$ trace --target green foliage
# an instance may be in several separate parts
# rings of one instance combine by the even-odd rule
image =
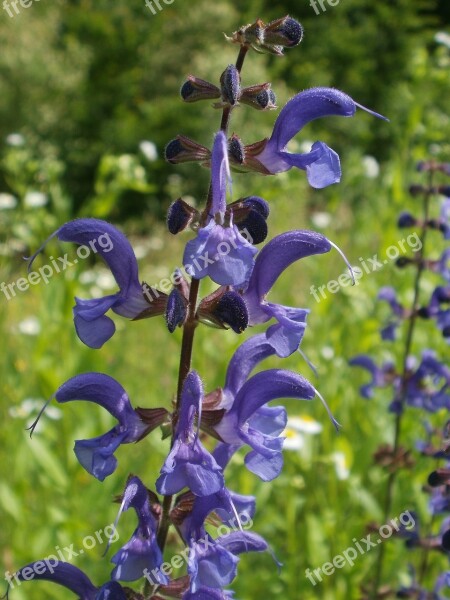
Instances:
[[[217,75],[235,56],[235,50],[224,43],[222,35],[259,16],[268,21],[286,11],[303,19],[306,35],[301,47],[283,60],[250,55],[244,84],[274,80],[280,106],[294,91],[314,85],[337,85],[362,103],[391,117],[389,126],[360,112],[354,120],[332,119],[312,124],[297,141],[324,139],[342,155],[343,184],[320,191],[310,189],[299,171],[270,178],[249,175],[233,177],[233,199],[252,193],[263,195],[273,208],[269,221],[271,236],[291,227],[319,229],[342,248],[353,262],[380,253],[403,237],[395,228],[396,214],[411,202],[405,191],[415,176],[411,168],[415,159],[431,155],[449,160],[449,51],[433,41],[445,4],[435,11],[433,2],[402,0],[394,3],[345,0],[317,16],[308,4],[285,0],[280,7],[265,0],[246,0],[237,5],[226,0],[173,3],[154,16],[142,4],[101,0],[60,1],[52,3],[40,2],[0,27],[0,124],[1,138],[18,131],[25,137],[7,142],[2,148],[0,192],[11,194],[16,205],[0,210],[0,281],[12,282],[26,273],[22,257],[37,249],[49,234],[72,215],[97,216],[120,222],[138,251],[142,278],[153,285],[178,265],[188,233],[172,238],[158,222],[169,202],[182,193],[193,203],[205,193],[208,172],[189,165],[175,169],[162,160],[164,145],[180,131],[209,146],[219,116],[206,105],[183,106],[177,95],[183,77],[190,73],[217,83]],[[170,338],[161,319],[132,323],[116,318],[118,333],[99,353],[80,344],[72,326],[73,296],[84,298],[111,292],[101,265],[86,261],[10,299],[0,294],[0,318],[4,347],[0,368],[2,437],[0,443],[0,556],[4,570],[12,571],[26,563],[80,541],[114,520],[117,509],[112,500],[121,490],[130,469],[150,482],[159,468],[169,445],[153,433],[142,445],[120,448],[118,473],[101,484],[83,472],[72,453],[73,440],[96,436],[112,425],[111,419],[94,405],[60,406],[55,419],[44,418],[31,441],[24,429],[36,415],[37,407],[74,373],[97,370],[113,375],[126,387],[134,406],[171,405],[178,363],[179,331]],[[355,354],[369,351],[385,359],[388,351],[380,348],[378,328],[384,313],[375,301],[378,288],[395,280],[405,295],[411,287],[411,273],[395,271],[391,264],[365,277],[355,288],[345,288],[316,304],[309,290],[338,277],[346,268],[336,252],[295,265],[279,281],[270,299],[312,308],[302,349],[320,373],[316,379],[299,355],[287,359],[282,366],[300,371],[321,390],[344,429],[336,435],[319,402],[289,404],[290,414],[315,419],[323,424],[322,434],[306,437],[302,450],[285,452],[285,471],[272,485],[264,484],[241,468],[242,456],[238,454],[227,477],[230,488],[257,495],[259,506],[254,529],[267,537],[283,567],[279,576],[268,554],[243,558],[236,586],[237,598],[338,599],[359,598],[359,587],[373,571],[376,551],[359,556],[354,568],[346,567],[313,588],[305,576],[305,568],[314,569],[366,535],[366,524],[381,518],[386,475],[371,457],[380,443],[392,441],[392,420],[386,410],[390,399],[380,392],[372,402],[361,401],[357,391],[366,376],[349,368],[346,361]],[[207,390],[223,384],[226,360],[240,341],[234,334],[200,328],[193,365],[204,377]],[[421,489],[429,466],[416,454],[416,467],[400,479],[393,517],[411,508],[426,518],[426,501]],[[240,107],[233,125],[247,144],[268,135],[277,114],[272,112],[250,120],[247,107]],[[404,582],[412,555],[395,539],[389,540],[387,582]],[[102,544],[73,561],[98,583],[110,572]],[[11,600],[72,597],[65,589],[31,582],[11,591]],[[424,432],[416,414],[405,424],[404,443],[412,447]],[[425,323],[414,351],[431,342],[444,356],[448,349]],[[135,525],[134,516],[126,514],[120,527],[121,539],[108,551],[109,558],[130,535]],[[143,139],[155,143],[159,157],[150,160],[138,147]],[[69,250],[55,244],[49,247],[36,266]],[[29,194],[38,192],[47,203],[36,207]],[[430,582],[447,560],[432,563]],[[347,479],[337,467],[338,458],[349,471]],[[438,412],[433,421],[441,425],[448,416]],[[173,540],[169,540],[168,555],[178,550]],[[273,358],[263,366],[280,366]]]

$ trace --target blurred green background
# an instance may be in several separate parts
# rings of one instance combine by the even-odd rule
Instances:
[[[304,23],[305,39],[282,59],[249,53],[243,72],[244,85],[272,80],[280,106],[297,91],[317,85],[336,86],[391,120],[388,124],[359,111],[353,120],[334,118],[315,121],[296,137],[297,146],[320,139],[340,153],[343,171],[342,184],[321,191],[309,189],[303,173],[297,171],[271,178],[236,174],[233,183],[233,199],[258,193],[271,203],[270,237],[294,227],[318,229],[340,246],[352,262],[380,254],[406,236],[394,226],[399,210],[417,208],[407,192],[408,185],[421,179],[414,171],[415,160],[427,157],[449,160],[450,10],[448,0],[342,1],[318,15],[306,1],[232,0],[177,0],[155,15],[139,0],[40,1],[10,18],[4,9],[0,17],[0,280],[9,283],[26,274],[23,257],[32,253],[61,223],[76,216],[107,217],[130,236],[140,260],[140,277],[152,285],[179,265],[188,234],[170,238],[163,221],[169,203],[180,195],[192,203],[204,202],[209,172],[194,165],[172,166],[162,160],[164,145],[180,132],[210,146],[221,115],[207,104],[183,105],[177,92],[188,73],[217,83],[221,73],[237,54],[222,36],[259,17],[266,22],[289,13]],[[54,409],[41,422],[32,441],[24,430],[42,404],[65,380],[79,372],[97,370],[113,375],[123,384],[135,406],[169,406],[175,390],[180,331],[169,337],[161,319],[130,323],[116,318],[117,334],[100,352],[85,348],[76,337],[71,316],[74,295],[87,298],[112,292],[115,284],[100,261],[88,260],[9,300],[0,293],[0,322],[4,336],[0,367],[2,434],[0,438],[0,575],[71,544],[79,548],[83,538],[113,522],[118,507],[111,500],[121,491],[130,471],[151,485],[169,448],[156,431],[139,445],[120,448],[118,471],[101,485],[78,466],[72,451],[73,440],[99,435],[112,425],[111,418],[95,406],[79,403]],[[367,376],[347,366],[348,359],[364,351],[378,359],[401,356],[401,344],[381,344],[378,329],[387,314],[375,301],[379,287],[396,283],[402,298],[410,301],[413,271],[396,271],[393,263],[316,304],[308,289],[337,278],[345,267],[336,252],[294,265],[277,283],[270,300],[313,309],[302,349],[319,370],[316,377],[299,355],[281,363],[306,375],[327,399],[343,428],[337,436],[319,402],[288,402],[290,415],[322,422],[321,433],[292,435],[303,448],[286,451],[283,475],[266,485],[244,470],[242,453],[230,465],[227,482],[231,489],[258,496],[255,530],[266,537],[283,566],[279,575],[268,554],[243,557],[234,587],[238,598],[359,599],[361,586],[374,574],[375,550],[313,587],[305,577],[305,568],[315,569],[365,535],[368,522],[381,521],[386,475],[371,459],[379,444],[393,442],[393,419],[387,412],[390,396],[379,392],[371,403],[360,399],[358,389]],[[227,359],[241,340],[232,333],[200,328],[196,340],[194,363],[209,390],[223,384]],[[427,497],[420,490],[432,465],[415,453],[416,466],[399,477],[392,517],[414,508],[427,523]],[[258,113],[244,106],[235,111],[231,128],[248,144],[269,135],[277,113]],[[421,559],[406,551],[400,539],[387,542],[385,581],[395,587],[407,581],[407,564]],[[98,584],[107,579],[111,566],[102,556],[104,544],[73,560]],[[12,600],[74,597],[61,587],[31,582],[11,591]],[[448,348],[429,323],[421,323],[413,348],[417,355],[426,344],[448,359]],[[407,448],[423,437],[422,414],[408,414],[402,442]],[[110,557],[135,529],[135,516],[125,513],[120,524],[121,540],[107,553]],[[427,576],[430,586],[448,560],[434,556]],[[52,244],[45,256],[74,253],[74,248]],[[443,246],[439,236],[430,236],[430,254],[436,258]],[[431,274],[425,281],[425,296],[439,280]],[[432,416],[434,424],[443,424],[448,417],[441,413]],[[176,539],[170,539],[167,556],[177,551]],[[267,360],[263,368],[280,366],[280,360]]]

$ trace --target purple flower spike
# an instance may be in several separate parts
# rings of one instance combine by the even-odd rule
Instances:
[[[310,399],[315,398],[316,390],[308,381],[299,375],[289,371],[273,369],[258,373],[246,381],[237,393],[231,408],[226,412],[216,429],[224,442],[234,445],[248,444],[252,449],[245,458],[245,463],[248,469],[265,481],[270,481],[279,475],[283,464],[282,449],[284,438],[279,438],[280,429],[277,419],[269,421],[262,419],[271,415],[257,412],[273,399],[283,398]]]
[[[76,440],[74,449],[76,456],[83,467],[95,477],[101,481],[114,472],[118,462],[113,453],[122,444],[136,442],[149,432],[150,428],[140,418],[132,407],[127,394],[123,387],[114,379],[104,374],[96,373],[88,373],[75,376],[62,385],[54,395],[59,404],[75,400],[82,400],[96,403],[104,408],[114,417],[118,420],[118,425],[100,437],[88,440]]]
[[[224,480],[222,470],[215,460],[203,446],[199,439],[198,430],[194,430],[194,424],[196,417],[199,423],[201,419],[201,404],[203,396],[203,391],[201,381],[197,373],[193,371],[186,377],[183,387],[180,412],[174,435],[174,444],[161,470],[161,474],[156,483],[156,487],[159,493],[165,495],[171,495],[179,492],[187,486],[196,496],[206,496],[215,493],[224,487]]]
[[[20,569],[15,575],[20,581],[37,580],[44,580],[52,582],[62,586],[74,593],[81,600],[126,600],[125,590],[116,582],[111,581],[98,588],[93,584],[83,571],[68,563],[55,560],[51,560],[47,559],[33,562]]]
[[[138,526],[128,542],[110,559],[116,566],[113,570],[111,576],[113,580],[133,581],[149,575],[149,571],[156,572],[156,583],[165,584],[169,583],[169,578],[159,569],[163,562],[162,554],[156,540],[156,535],[158,524],[151,511],[148,491],[140,479],[135,476],[129,479],[126,486],[118,519],[123,511],[133,508],[138,518]]]
[[[278,356],[287,357],[297,350],[303,336],[306,326],[307,309],[288,307],[267,302],[266,296],[278,278],[285,269],[294,262],[305,257],[330,251],[332,244],[322,235],[315,232],[303,230],[295,230],[276,236],[261,250],[256,259],[252,275],[243,296],[249,312],[249,325],[254,325],[266,322],[275,317],[278,323],[268,328],[266,335],[267,340],[274,348]]]
[[[308,180],[311,186],[315,188],[323,188],[331,184],[339,182],[341,177],[341,171],[339,157],[336,152],[320,141],[313,143],[310,153],[300,154],[292,154],[287,151],[287,144],[306,124],[318,118],[334,116],[354,117],[357,106],[373,115],[385,119],[380,115],[369,110],[353,101],[349,96],[338,90],[330,88],[312,88],[298,94],[287,103],[281,111],[275,123],[272,135],[259,153],[253,152],[251,157],[260,164],[267,173],[274,174],[288,170],[295,167],[306,171]]]
[[[76,330],[79,337],[86,345],[92,348],[100,348],[105,342],[111,338],[115,331],[114,322],[104,314],[110,309],[117,314],[131,319],[135,318],[145,310],[149,310],[149,301],[144,297],[143,289],[138,277],[138,265],[132,248],[127,238],[120,231],[110,224],[102,220],[88,218],[73,220],[60,227],[49,239],[55,236],[62,241],[75,243],[101,255],[110,269],[120,289],[117,293],[105,297],[88,300],[76,298],[76,304],[74,308],[74,321]],[[152,307],[155,315],[164,313],[164,307],[155,302]],[[35,258],[41,251],[42,247],[29,260],[29,270]]]
[[[233,223],[232,217],[225,223],[227,180],[230,176],[226,135],[222,131],[215,136],[211,162],[212,190],[212,199],[210,219],[206,226],[200,229],[196,238],[187,243],[184,254],[183,263],[188,274],[197,279],[201,279],[207,276],[220,285],[242,285],[249,279],[254,263],[254,256],[257,251]]]

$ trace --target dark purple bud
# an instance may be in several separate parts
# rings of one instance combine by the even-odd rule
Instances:
[[[220,98],[221,93],[218,87],[208,82],[190,75],[181,87],[180,93],[184,101],[192,103],[202,100],[206,100]]]
[[[430,317],[430,315],[428,307],[424,306],[417,310],[417,316],[424,319],[429,319]]]
[[[228,149],[230,161],[240,165],[240,164],[244,163],[245,159],[245,153],[244,146],[241,140],[237,135],[233,134],[231,138],[228,141]]]
[[[199,214],[197,210],[189,205],[181,198],[179,198],[170,205],[167,216],[167,224],[169,232],[175,235],[176,234],[184,230],[194,221],[199,219]]]
[[[240,75],[238,71],[234,65],[229,65],[222,74],[220,79],[222,99],[224,103],[230,104],[232,106],[236,105],[238,101],[240,93]]]
[[[396,267],[401,269],[406,267],[411,264],[415,262],[414,261],[408,257],[403,256],[401,257],[400,257],[396,260],[395,265]]]
[[[397,223],[398,228],[406,228],[415,226],[417,224],[417,220],[411,213],[407,212],[402,212],[399,216]]]
[[[280,45],[286,47],[293,47],[297,45],[301,42],[303,35],[303,27],[299,22],[289,16],[285,16],[268,24],[264,29],[264,45]]]
[[[270,211],[269,205],[263,198],[255,196],[250,196],[242,199],[241,201],[245,207],[249,207],[253,210],[259,213],[264,219],[268,218]]]
[[[169,162],[173,164],[188,162],[199,162],[208,161],[211,156],[210,150],[205,147],[182,135],[178,135],[175,139],[169,142],[165,150],[165,159]]]
[[[270,83],[265,83],[263,84],[257,85],[245,88],[242,91],[239,99],[240,103],[250,106],[259,110],[267,110],[276,108],[276,97],[270,86]]]
[[[228,326],[236,333],[240,334],[248,327],[248,312],[244,301],[240,295],[233,291],[228,291],[220,299],[215,308],[214,317],[220,321],[223,325]]]
[[[246,218],[240,222],[236,224],[240,232],[243,233],[245,238],[254,245],[261,243],[267,238],[268,228],[266,221],[261,215],[261,214],[254,210],[250,210]]]
[[[175,287],[169,295],[167,302],[166,310],[165,314],[167,326],[170,333],[174,332],[177,326],[181,327],[185,321],[187,314],[187,310],[188,302],[181,292]]]
[[[447,326],[442,329],[442,334],[445,339],[450,338],[450,325]]]
[[[446,551],[450,551],[450,530],[447,530],[442,536],[442,546]]]
[[[271,109],[276,109],[276,98],[275,93],[270,88],[269,90],[265,90],[258,95],[256,99],[262,110]]]
[[[450,186],[438,186],[438,193],[439,193],[445,196],[450,197]]]
[[[424,193],[425,191],[425,187],[422,185],[416,184],[414,184],[409,187],[409,193],[414,197]]]
[[[428,484],[432,487],[436,487],[450,484],[450,469],[443,468],[439,468],[431,473],[428,478]]]
[[[210,326],[225,329],[229,327],[237,333],[241,333],[248,327],[248,313],[246,305],[243,299],[237,292],[231,291],[226,291],[226,287],[221,287],[209,296],[203,299],[198,308],[197,315],[200,321]]]
[[[251,196],[239,200],[232,203],[227,206],[227,213],[232,215],[233,222],[248,241],[253,244],[258,244],[262,242],[266,239],[268,231],[266,220],[269,214],[269,207],[267,202],[261,198],[256,196]]]

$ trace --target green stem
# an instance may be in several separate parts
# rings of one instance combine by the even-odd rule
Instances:
[[[400,408],[395,420],[395,428],[393,454],[394,458],[398,451],[400,444],[402,421],[406,396],[408,372],[407,363],[411,352],[415,328],[419,306],[420,286],[423,273],[425,269],[424,259],[425,244],[427,236],[427,222],[429,218],[429,212],[430,200],[432,193],[432,173],[430,170],[429,183],[429,187],[424,197],[423,208],[423,224],[420,237],[422,245],[420,252],[414,286],[414,295],[408,327],[405,342],[405,348],[403,358],[402,373],[401,377]],[[390,516],[393,503],[394,490],[397,479],[398,469],[396,469],[389,474],[387,485],[386,496],[384,506],[384,519],[383,524],[387,522]],[[373,589],[373,600],[377,599],[377,593],[381,582],[385,555],[385,543],[380,544]]]

